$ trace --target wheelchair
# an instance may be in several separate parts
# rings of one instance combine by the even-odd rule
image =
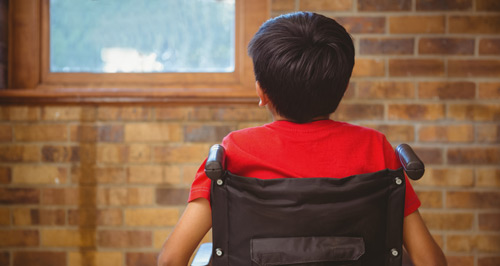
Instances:
[[[213,243],[202,244],[191,265],[196,266],[208,265],[221,266],[289,265],[298,266],[341,266],[354,265],[391,266],[402,265],[403,259],[402,234],[404,213],[405,175],[414,180],[421,178],[425,170],[422,162],[408,144],[401,144],[395,149],[403,167],[396,170],[387,169],[373,173],[363,174],[340,178],[284,178],[267,180],[237,176],[226,170],[224,148],[220,145],[214,145],[210,150],[204,173],[212,180],[211,194]]]

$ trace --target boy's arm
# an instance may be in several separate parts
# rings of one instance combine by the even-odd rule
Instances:
[[[158,258],[158,266],[186,266],[189,262],[191,256],[202,239],[211,227],[212,223],[211,216],[211,210],[209,202],[204,198],[198,198],[189,203],[188,204],[184,213],[171,234],[164,244]]]
[[[404,245],[409,254],[411,259],[415,266],[425,265],[426,266],[446,266],[447,264],[444,254],[431,235],[422,219],[418,210],[404,218],[403,231],[403,237]]]

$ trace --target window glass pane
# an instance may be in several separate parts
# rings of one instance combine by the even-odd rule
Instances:
[[[83,72],[106,73],[130,72],[234,72],[235,43],[235,0],[50,0],[50,72]]]

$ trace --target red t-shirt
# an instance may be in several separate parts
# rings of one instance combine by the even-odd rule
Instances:
[[[397,169],[401,166],[395,155],[394,150],[383,134],[372,129],[330,120],[322,120],[309,123],[301,124],[285,121],[276,121],[262,126],[235,131],[226,136],[222,143],[226,152],[227,170],[234,174],[241,176],[265,179],[282,178],[323,177],[340,178],[358,174],[374,172],[386,169]],[[211,182],[204,172],[205,160],[198,171],[190,190],[189,201],[202,197],[210,200],[210,188]],[[420,202],[407,178],[405,202],[405,217],[419,208]]]

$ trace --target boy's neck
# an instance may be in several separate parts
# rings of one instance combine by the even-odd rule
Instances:
[[[273,114],[273,121],[285,121],[292,122],[296,123],[296,121],[287,118],[282,116]],[[305,123],[308,123],[321,120],[329,120],[330,118],[329,114],[324,116],[319,116],[314,118],[307,122]]]

